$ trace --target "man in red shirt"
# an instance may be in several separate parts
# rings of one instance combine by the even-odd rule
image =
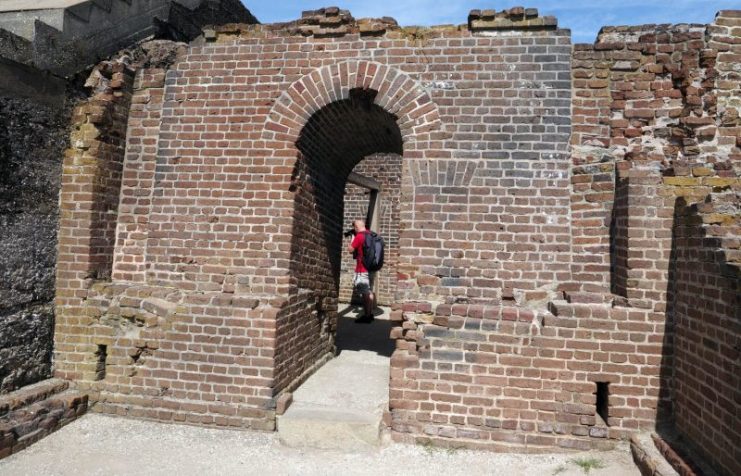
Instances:
[[[364,220],[356,220],[352,223],[355,234],[353,239],[348,247],[348,251],[353,254],[356,261],[355,272],[353,282],[353,286],[363,298],[364,310],[364,315],[354,321],[357,323],[369,323],[374,320],[373,311],[375,307],[375,297],[371,287],[372,277],[363,264],[363,246],[367,232]]]

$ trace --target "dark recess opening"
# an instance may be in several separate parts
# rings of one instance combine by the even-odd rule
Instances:
[[[596,382],[596,410],[597,414],[601,417],[605,424],[609,426],[608,422],[609,410],[608,398],[609,394],[609,382]]]
[[[97,358],[96,369],[96,373],[95,380],[97,381],[105,379],[106,373],[107,345],[99,344],[97,350],[95,354]]]

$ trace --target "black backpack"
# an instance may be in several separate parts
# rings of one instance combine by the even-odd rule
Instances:
[[[370,231],[365,232],[365,237],[363,245],[363,266],[370,272],[374,272],[380,270],[384,263],[384,242],[383,238],[374,232]]]

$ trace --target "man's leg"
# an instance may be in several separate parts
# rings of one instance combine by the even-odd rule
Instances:
[[[356,323],[370,323],[375,319],[372,312],[374,308],[373,303],[373,293],[365,289],[363,293],[363,303],[364,315],[355,319]]]
[[[365,293],[363,297],[364,297],[364,304],[365,316],[372,318],[373,316],[373,311],[375,307],[375,297],[373,291],[368,291],[370,292]]]
[[[362,296],[363,300],[364,315],[355,320],[356,323],[369,323],[373,321],[374,297],[370,285],[369,274],[361,273],[357,279],[358,289]]]
[[[373,291],[374,287],[374,283],[376,276],[376,272],[371,272],[373,273],[368,273],[368,292],[369,290],[368,300],[366,306],[366,315],[373,317],[374,316],[374,312],[376,305],[376,299],[375,295]]]

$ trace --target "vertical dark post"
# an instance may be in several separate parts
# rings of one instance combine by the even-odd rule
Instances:
[[[377,222],[377,218],[379,206],[379,191],[371,189],[370,192],[369,204],[367,213],[366,220],[367,229],[372,229],[372,226]]]
[[[366,219],[367,229],[372,230],[372,226],[378,222],[378,216],[380,208],[380,190],[375,189],[371,189],[370,194],[368,210]],[[379,279],[372,279],[371,286],[374,295],[378,295]]]

